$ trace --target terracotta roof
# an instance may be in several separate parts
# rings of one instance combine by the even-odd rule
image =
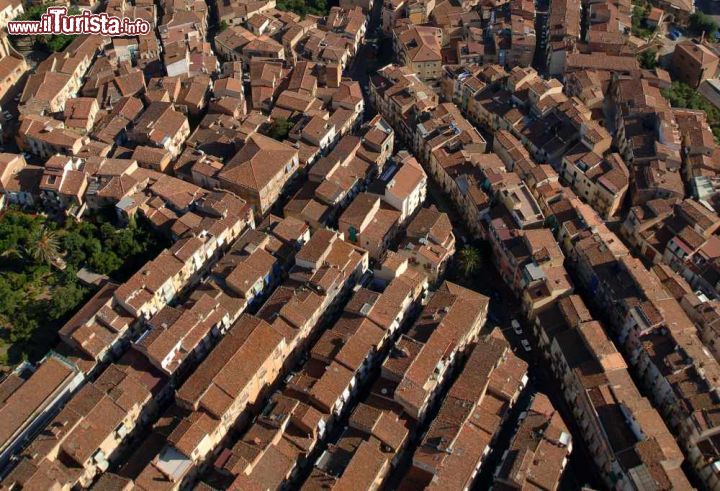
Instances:
[[[267,186],[277,174],[281,172],[298,154],[297,150],[284,143],[280,142],[259,134],[253,134],[248,139],[246,143],[236,155],[231,159],[220,173],[220,178],[226,181],[259,191]]]

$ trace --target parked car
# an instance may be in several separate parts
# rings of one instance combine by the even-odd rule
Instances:
[[[524,333],[520,324],[516,319],[512,319],[511,322],[511,326],[513,330],[516,334],[521,335]]]

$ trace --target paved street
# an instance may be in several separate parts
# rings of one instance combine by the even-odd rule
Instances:
[[[367,27],[366,38],[378,39],[378,48],[376,49],[367,41],[361,45],[351,65],[348,69],[348,75],[354,80],[359,82],[366,98],[364,118],[366,121],[375,115],[375,109],[368,102],[368,82],[370,74],[379,68],[386,65],[392,61],[392,43],[390,39],[380,37],[379,40],[376,33],[379,32],[381,18],[382,4],[382,0],[375,0]]]

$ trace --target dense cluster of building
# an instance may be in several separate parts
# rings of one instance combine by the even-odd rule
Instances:
[[[108,3],[107,12],[145,17],[157,28],[149,35],[131,40],[82,36],[32,70],[18,95],[19,122],[15,139],[22,154],[2,153],[2,206],[32,207],[81,219],[112,207],[121,223],[141,217],[173,243],[120,285],[107,281],[60,330],[61,344],[37,365],[23,364],[2,381],[4,486],[17,489],[129,486],[148,489],[188,487],[208,473],[226,478],[227,485],[269,487],[307,480],[383,482],[403,454],[427,447],[413,442],[420,425],[428,423],[428,411],[453,386],[452,397],[471,403],[501,421],[526,383],[526,366],[495,338],[488,348],[474,348],[486,319],[488,298],[441,279],[455,250],[453,226],[445,213],[425,207],[427,176],[419,162],[406,151],[393,155],[394,129],[380,116],[363,123],[364,99],[358,83],[341,76],[363,38],[367,16],[359,7],[333,8],[325,19],[303,19],[262,4],[217,5],[219,19],[230,25],[210,43],[205,41],[209,11],[205,4],[131,5]],[[472,426],[470,413],[449,439],[474,437],[482,429],[490,438],[471,455],[458,454],[434,472],[471,463],[464,482],[470,483],[498,428]],[[490,365],[475,367],[453,385],[456,368],[471,350],[495,355]],[[290,126],[281,142],[269,136],[281,120]],[[359,388],[373,386],[377,400],[358,401]],[[338,433],[342,419],[352,418],[356,434]],[[363,472],[368,458],[378,466],[374,476]],[[25,61],[13,51],[3,59]]]
[[[438,77],[431,80],[405,61],[403,66],[386,66],[370,79],[371,100],[450,198],[468,227],[492,245],[494,263],[507,285],[516,292],[542,351],[548,358],[606,485],[624,489],[640,489],[651,480],[661,489],[690,487],[681,465],[686,459],[694,476],[710,488],[717,487],[720,471],[717,441],[718,367],[716,341],[718,312],[717,195],[703,184],[713,179],[718,169],[714,156],[718,149],[703,111],[671,108],[660,91],[669,86],[670,76],[661,70],[641,70],[634,57],[626,54],[629,40],[618,32],[623,49],[612,55],[606,50],[583,59],[585,49],[595,50],[592,40],[581,40],[579,11],[562,2],[551,2],[548,43],[548,70],[563,79],[545,78],[519,63],[445,63]],[[688,50],[700,61],[675,68],[703,80],[715,75],[717,56],[705,45],[678,44],[674,57]],[[603,222],[618,216],[625,217],[618,237]],[[595,319],[576,292],[583,294],[601,316]],[[475,128],[493,136],[491,154],[489,146]],[[555,57],[565,59],[565,66],[555,67]],[[642,386],[638,390],[629,371]]]
[[[171,244],[122,283],[105,281],[59,331],[60,344],[36,364],[25,362],[0,380],[0,486],[10,489],[380,489],[559,488],[572,452],[581,451],[604,487],[618,489],[720,489],[720,151],[705,111],[672,107],[662,92],[679,80],[712,100],[719,53],[707,39],[682,40],[672,47],[672,70],[642,68],[636,55],[654,47],[631,33],[638,13],[629,0],[552,0],[542,17],[531,1],[342,0],[322,17],[279,10],[274,1],[80,1],[79,9],[147,20],[154,29],[138,37],[78,36],[64,49],[33,65],[0,35],[0,106],[15,105],[14,151],[0,151],[0,210],[11,206],[84,221],[110,209],[119,224],[141,219]],[[489,313],[493,298],[446,279],[457,249],[479,239],[490,245],[493,267],[517,301],[529,339],[517,346],[510,329]],[[695,6],[680,0],[659,0],[642,21],[647,28],[687,24]],[[358,77],[354,64],[370,54],[365,36],[385,36],[395,61]],[[532,385],[533,362],[544,365],[557,391],[545,395]],[[25,12],[22,2],[0,4],[0,27]],[[450,202],[451,217],[438,200]]]

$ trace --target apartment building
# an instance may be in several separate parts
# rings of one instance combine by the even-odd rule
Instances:
[[[372,178],[384,170],[391,153],[394,139],[392,130],[379,116],[361,127],[361,137],[349,134],[343,135],[329,153],[315,161],[308,171],[308,180],[290,200],[284,209],[284,214],[304,220],[315,229],[323,228],[327,224],[333,224],[347,206],[361,190],[365,189]],[[379,178],[370,188],[376,194],[384,196],[387,183]],[[409,208],[412,204],[415,189],[413,188],[408,196],[398,196],[398,203]]]
[[[546,26],[545,38],[547,54],[547,64],[548,70],[551,76],[555,76],[563,73],[563,63],[567,52],[571,52],[576,44],[580,39],[581,30],[580,21],[580,3],[576,0],[562,0],[553,2],[550,6]]]
[[[534,18],[527,18],[520,15],[512,14],[510,21],[510,49],[505,58],[506,64],[511,67],[517,66],[524,67],[531,66],[534,58],[537,42]]]
[[[244,313],[205,361],[177,390],[177,402],[167,410],[155,426],[155,431],[169,431],[157,441],[152,433],[146,441],[151,454],[148,460],[147,450],[137,454],[138,463],[132,477],[135,485],[141,487],[156,486],[160,483],[167,488],[178,489],[191,483],[198,471],[199,465],[203,462],[226,435],[229,429],[247,406],[255,401],[278,374],[283,362],[284,336],[262,320]]]
[[[433,311],[432,305],[449,299],[442,294],[452,291],[459,293],[455,285],[446,282],[439,292],[435,293],[407,335],[403,334],[385,360],[380,377],[374,383],[369,395],[357,405],[340,437],[325,450],[316,461],[306,486],[322,485],[334,489],[357,483],[367,489],[379,489],[406,452],[414,450],[414,444],[410,438],[415,418],[407,412],[398,393],[410,384],[421,383],[415,377],[420,374],[420,360],[441,335],[442,327],[418,337],[428,325],[422,320]],[[459,487],[470,485],[487,449],[481,442],[491,440],[504,416],[526,383],[527,366],[510,352],[506,343],[495,336],[490,336],[478,343],[440,408],[440,412],[414,454],[412,470],[402,478],[402,486],[426,486],[432,478]],[[449,382],[441,373],[439,385],[433,385],[431,392],[444,391]],[[457,417],[457,407],[463,407],[462,413],[468,418]],[[440,441],[443,449],[438,449],[436,441]],[[419,423],[426,417],[421,413]]]
[[[239,151],[223,168],[218,175],[221,185],[244,199],[254,207],[256,212],[261,215],[265,214],[278,197],[286,183],[294,176],[299,164],[298,151],[294,148],[285,143],[279,142],[259,134],[253,134]]]
[[[400,19],[403,14],[404,7],[406,4],[406,0],[384,0],[381,12],[381,23],[383,32],[387,35],[391,34],[395,26],[398,19]]]
[[[247,216],[238,216],[233,213],[222,218],[215,227],[207,229],[201,228],[200,233],[178,241],[169,249],[164,250],[154,259],[150,261],[115,291],[114,297],[118,304],[135,317],[147,319],[159,311],[173,298],[188,285],[197,281],[199,273],[219,255],[240,233],[250,223]]]
[[[350,243],[354,243],[367,250],[373,259],[379,260],[396,236],[398,231],[401,214],[396,210],[389,207],[382,207],[380,197],[367,193],[359,193],[338,219],[338,230],[345,235]]]
[[[537,201],[528,188],[525,182],[521,181],[514,186],[502,186],[497,195],[500,202],[504,205],[517,228],[524,229],[541,228],[544,224],[545,217]]]
[[[519,293],[538,282],[544,282],[545,278],[558,268],[563,268],[564,256],[551,231],[545,228],[533,230],[522,230],[516,228],[508,215],[501,213],[488,223],[488,236],[496,256],[495,262],[506,283]]]
[[[409,261],[410,267],[428,276],[431,282],[435,282],[442,277],[455,251],[455,237],[448,215],[439,211],[433,206],[429,208],[421,208],[407,226],[404,237],[398,246],[398,255],[405,258]]]
[[[425,200],[427,191],[427,177],[421,166],[414,157],[409,156],[405,157],[398,155],[396,169],[389,168],[381,175],[379,180],[370,187],[369,191],[381,195],[384,202],[400,212],[399,223],[404,225],[412,216],[416,210],[420,208]]]
[[[433,420],[412,457],[412,467],[403,478],[402,486],[426,487],[435,483],[455,489],[467,489],[471,487],[475,477],[506,418],[527,382],[527,364],[512,353],[504,339],[490,335],[477,343],[469,356],[464,369],[457,377],[441,404],[438,414]]]
[[[154,397],[156,390],[162,383],[162,379],[151,376],[139,376],[135,369],[122,364],[110,365],[94,382],[85,384],[47,425],[47,430],[38,435],[24,451],[18,464],[3,481],[4,486],[31,489],[39,483],[48,489],[69,489],[75,486],[89,486],[97,475],[105,471],[116,458],[135,427],[143,423],[156,408]]]
[[[212,280],[220,284],[224,284],[229,293],[237,295],[248,305],[257,305],[263,298],[279,281],[283,271],[289,267],[296,249],[309,240],[310,235],[309,228],[305,223],[292,218],[280,219],[271,215],[269,227],[261,226],[254,230],[250,229],[240,237],[214,267]]]
[[[28,77],[20,99],[18,109],[22,115],[34,114],[38,115],[47,114],[63,111],[66,101],[77,94],[82,84],[83,78],[94,59],[96,51],[105,41],[93,40],[88,36],[77,38],[76,43],[71,43],[63,52],[55,53],[39,64],[35,72]]]
[[[716,300],[709,300],[700,303],[693,308],[688,314],[693,320],[698,328],[699,334],[704,344],[711,352],[716,360],[720,360],[720,348],[717,335],[720,327],[720,301]]]
[[[163,148],[170,152],[174,156],[181,154],[182,146],[190,134],[190,127],[187,118],[181,113],[175,110],[172,103],[158,101],[150,104],[135,123],[135,125],[128,135],[129,139],[137,143]]]
[[[631,190],[633,204],[638,204],[659,198],[674,198],[681,199],[684,195],[684,185],[679,171],[682,164],[682,134],[672,111],[657,87],[650,85],[648,80],[626,79],[614,86],[614,98],[617,109],[621,112],[616,113],[616,136],[620,153],[633,172]]]
[[[484,232],[481,224],[489,208],[490,200],[486,183],[491,181],[487,178],[497,171],[505,172],[503,164],[495,154],[485,154],[477,145],[460,143],[447,145],[433,150],[430,156],[430,168],[434,179],[449,196],[466,225],[478,236],[483,236]]]
[[[385,345],[401,327],[404,320],[416,305],[422,303],[426,300],[429,284],[427,276],[414,270],[409,267],[409,262],[395,254],[389,253],[382,265],[382,269],[374,271],[375,279],[381,278],[385,286],[381,295],[368,289],[362,289],[355,293],[346,306],[344,311],[366,317],[384,330],[385,334],[381,344]]]
[[[410,354],[400,367],[386,361],[383,365],[383,377],[396,382],[392,397],[410,417],[418,420],[423,418],[432,399],[437,396],[438,390],[465,349],[477,337],[484,322],[487,311],[488,300],[481,295],[446,281],[439,288],[431,297],[415,323],[407,333],[401,337],[398,346],[401,350],[406,346]]]
[[[443,103],[429,111],[428,117],[417,125],[413,130],[412,140],[414,153],[421,163],[428,164],[432,172],[431,155],[433,151],[441,147],[445,147],[452,151],[460,148],[464,149],[468,148],[478,152],[485,152],[486,141],[475,127],[463,116],[458,108],[453,103]]]
[[[62,154],[72,156],[78,155],[89,141],[88,137],[66,128],[62,122],[45,116],[32,114],[23,116],[16,137],[17,144],[20,149],[46,159],[56,154]]]
[[[695,269],[707,263],[703,251],[713,248],[713,243],[717,240],[714,236],[718,228],[714,213],[695,200],[687,199],[674,203],[668,200],[652,200],[642,205],[631,208],[620,231],[642,256],[654,264],[663,263],[670,266],[692,282]]]
[[[318,321],[325,313],[333,310],[345,294],[362,278],[369,266],[369,255],[366,251],[345,241],[337,232],[325,229],[316,231],[295,256],[295,265],[290,271],[290,277],[288,281],[275,290],[258,312],[258,316],[285,332],[288,347],[285,357],[291,357],[305,345],[308,336]]]
[[[24,157],[20,155],[5,153],[0,153],[0,210],[10,204],[15,204],[22,207],[34,205],[38,200],[40,193],[38,186],[43,170],[40,166],[28,166]]]
[[[378,361],[379,355],[386,352],[395,332],[423,298],[427,283],[424,277],[404,271],[394,278],[382,294],[363,288],[356,290],[338,320],[315,341],[308,351],[309,356],[285,379],[281,388],[272,395],[259,416],[236,443],[222,451],[216,465],[222,467],[221,472],[233,476],[235,485],[270,487],[279,487],[294,482],[305,459],[315,459],[316,449],[350,405],[360,386],[366,382],[371,369]]]
[[[698,88],[704,80],[714,78],[717,73],[720,58],[704,44],[692,41],[686,41],[677,44],[673,52],[672,61],[672,67],[673,73],[678,79],[694,88]]]
[[[468,101],[466,113],[470,119],[496,131],[507,130],[520,140],[534,158],[540,162],[547,162],[558,169],[562,157],[575,143],[582,142],[588,149],[603,154],[610,146],[613,137],[593,118],[591,110],[578,99],[569,99],[562,91],[564,86],[556,79],[542,80],[532,68],[515,67],[507,76],[501,75],[497,82],[487,86]],[[527,98],[520,95],[525,89],[529,90]],[[519,95],[513,99],[513,94]]]
[[[693,324],[677,301],[668,294],[655,274],[647,270],[638,260],[627,255],[615,255],[603,243],[603,239],[595,235],[579,241],[573,246],[573,264],[586,285],[590,285],[594,301],[607,310],[611,325],[644,386],[650,390],[656,405],[661,410],[666,421],[677,433],[678,440],[686,452],[696,474],[707,483],[717,482],[717,475],[711,463],[715,461],[716,449],[712,444],[713,424],[704,419],[698,421],[697,414],[682,408],[685,400],[709,393],[720,375],[720,368],[711,353],[704,349]],[[675,352],[683,353],[682,369],[672,358]],[[617,302],[611,309],[607,302]],[[660,351],[660,346],[666,346],[667,350]]]
[[[83,134],[89,132],[93,126],[99,110],[99,106],[96,99],[88,98],[78,97],[69,99],[66,103],[63,115],[64,122],[67,128],[79,130]]]
[[[494,482],[496,486],[517,489],[530,486],[535,486],[552,491],[558,488],[572,449],[572,437],[561,416],[546,395],[539,393],[534,396],[530,406],[521,418],[508,450],[504,455],[494,474]]]
[[[69,346],[98,363],[105,362],[113,356],[119,354],[123,343],[131,333],[135,323],[135,319],[119,306],[114,299],[114,294],[119,285],[107,282],[86,302],[84,306],[63,325],[58,332],[61,339]]]
[[[435,27],[413,25],[409,24],[393,29],[393,41],[396,57],[424,82],[434,82],[440,78],[442,69],[442,55],[441,51],[442,35],[442,30]]]
[[[68,396],[82,381],[83,375],[78,368],[61,357],[50,354],[34,366],[26,362],[21,364],[0,382],[4,395],[0,410],[1,419],[0,428],[1,435],[0,462],[4,465],[36,434],[59,409]]]
[[[18,56],[9,53],[0,57],[0,102],[5,103],[5,100],[10,98],[16,91],[15,86],[23,77],[29,68],[24,57]],[[17,4],[22,8],[22,3]]]
[[[688,487],[689,483],[680,466],[684,456],[660,416],[647,399],[641,396],[630,375],[623,359],[605,333],[601,324],[594,320],[580,297],[574,295],[562,299],[535,319],[534,327],[543,355],[551,362],[553,371],[562,384],[564,396],[572,408],[574,416],[579,423],[582,436],[588,446],[602,477],[607,484],[620,488],[641,486],[649,472],[653,480],[669,488]],[[628,452],[638,457],[632,461],[622,458]],[[653,451],[646,451],[651,446]]]
[[[496,83],[477,93],[467,106],[467,114],[473,120],[495,130],[494,150],[504,163],[507,170],[517,173],[521,179],[510,177],[500,166],[492,169],[501,176],[495,177],[483,171],[493,184],[489,188],[512,212],[516,226],[536,228],[544,225],[545,215],[536,200],[561,188],[558,178],[562,177],[573,185],[578,194],[602,214],[615,213],[622,202],[623,190],[628,191],[630,179],[628,169],[620,156],[611,154],[604,158],[600,157],[609,147],[610,135],[591,118],[591,110],[577,101],[566,100],[566,96],[558,91],[563,86],[555,81],[539,81],[533,71],[516,68],[508,76],[500,75]],[[508,105],[504,100],[521,87],[527,88],[530,104],[524,108],[516,104]],[[532,117],[534,124],[523,127],[526,111],[541,118]],[[555,128],[553,142],[547,140],[548,124]],[[536,160],[549,160],[554,168],[536,164]],[[574,140],[574,135],[580,134],[580,140]],[[592,166],[584,161],[583,157],[592,162]],[[555,111],[547,111],[551,107],[555,107]]]
[[[224,334],[230,326],[230,312],[217,300],[205,294],[179,308],[169,306],[165,306],[145,322],[144,331],[133,344],[133,348],[144,354],[154,366],[168,375],[172,375],[179,371],[188,360],[203,358],[211,346],[212,338]]]
[[[76,158],[55,155],[46,162],[44,171],[39,186],[41,199],[46,207],[56,210],[66,210],[72,213],[78,211],[85,202],[85,193],[88,187],[88,174],[82,169],[83,165],[81,160]]]
[[[171,387],[170,380],[180,384],[176,398],[178,405],[171,406],[160,419],[160,429],[170,425],[172,431],[161,439],[162,445],[155,448],[154,432],[147,441],[147,448],[130,458],[135,462],[131,479],[139,486],[148,486],[150,482],[163,482],[171,488],[193,480],[198,466],[226,434],[228,430],[244,412],[245,406],[264,394],[263,389],[277,376],[288,355],[284,335],[259,318],[240,313],[246,304],[246,299],[232,296],[232,290],[222,290],[226,283],[222,280],[250,249],[257,251],[266,248],[291,261],[294,251],[308,238],[308,227],[291,219],[283,220],[271,216],[255,230],[248,230],[223,259],[214,266],[208,281],[190,293],[187,302],[179,307],[165,307],[146,321],[151,330],[140,336],[126,357],[132,355],[162,379],[164,388]],[[215,337],[223,335],[222,329],[230,318],[234,324],[210,354],[189,377],[177,378],[177,372],[194,357],[194,362],[200,361]],[[241,364],[248,377],[243,385],[238,368]],[[202,202],[202,209],[209,209],[211,202]],[[165,397],[156,390],[155,399]],[[209,377],[215,384],[208,386],[206,381]],[[198,430],[205,437],[196,439]],[[263,344],[271,349],[266,353]]]
[[[166,306],[144,323],[144,333],[133,343],[133,348],[144,354],[152,364],[174,378],[180,377],[201,360],[236,321],[248,306],[256,305],[272,291],[279,281],[283,272],[288,270],[297,248],[309,239],[309,229],[305,224],[292,219],[280,219],[272,215],[255,229],[247,229],[212,267],[208,280],[198,289],[192,292],[189,299],[181,306]]]
[[[437,94],[420,80],[418,76],[407,67],[403,66],[388,65],[379,70],[371,79],[369,83],[370,98],[374,106],[393,128],[400,137],[407,141],[413,141],[415,137],[415,130],[408,124],[411,120],[403,116],[416,109],[420,112],[436,107],[438,103]]]
[[[7,1],[0,5],[0,28],[4,29],[7,25],[8,22],[14,19],[23,13],[24,13],[24,10],[22,2],[16,1]]]
[[[616,153],[603,157],[593,152],[587,152],[584,146],[578,145],[562,158],[562,176],[570,185],[577,194],[585,200],[601,215],[608,218],[617,214],[623,202],[626,193],[629,187],[630,173],[621,156]]]

